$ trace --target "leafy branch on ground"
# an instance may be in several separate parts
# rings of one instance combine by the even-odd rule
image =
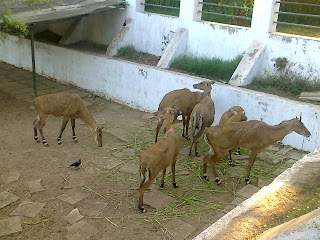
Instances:
[[[1,14],[0,15],[0,20],[2,20],[4,22],[0,24],[0,36],[4,36],[7,34],[15,35],[22,38],[26,36],[28,34],[28,30],[26,25],[23,23],[14,19],[10,19],[11,11],[8,10],[7,15]]]

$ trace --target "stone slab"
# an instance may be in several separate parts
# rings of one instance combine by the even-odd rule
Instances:
[[[15,181],[17,181],[19,179],[20,175],[20,173],[16,171],[14,171],[4,174],[2,174],[1,177],[4,183],[9,183]]]
[[[68,191],[68,192],[63,194],[58,197],[59,200],[64,201],[68,203],[73,205],[85,198],[87,197],[87,194],[86,194],[79,189],[74,188]]]
[[[96,123],[99,125],[106,125],[106,121],[105,118],[101,117],[100,118],[96,118]]]
[[[19,198],[19,197],[10,193],[6,191],[0,193],[0,209],[3,208],[8,205],[18,200]]]
[[[286,156],[291,159],[295,160],[299,160],[303,158],[306,154],[307,153],[303,153],[294,151],[291,151],[287,153]]]
[[[236,197],[231,203],[231,204],[226,206],[225,208],[228,212],[229,211],[236,207],[243,202],[244,199],[242,198]]]
[[[237,192],[238,195],[245,198],[250,198],[252,195],[260,190],[260,188],[250,184],[247,185],[239,190]]]
[[[104,164],[104,168],[108,170],[110,170],[120,165],[122,163],[117,161],[110,161],[112,160],[109,161]]]
[[[273,181],[270,180],[262,179],[258,179],[258,187],[261,188],[268,185]]]
[[[157,210],[161,210],[166,207],[170,205],[176,201],[175,199],[167,195],[156,191],[151,191],[153,192],[146,192],[144,195],[144,204],[147,205],[148,205]]]
[[[138,174],[139,170],[139,164],[135,163],[129,163],[127,164],[126,164],[122,166],[121,167],[119,170],[126,173],[133,174]]]
[[[176,172],[178,171],[176,171],[175,175],[177,176],[181,176],[190,175],[190,171],[188,170],[185,170],[181,171]]]
[[[11,217],[13,218],[3,219],[5,220],[0,220],[0,236],[5,236],[13,233],[17,233],[22,231],[22,229],[20,221],[20,217]]]
[[[25,201],[21,203],[10,215],[17,216],[22,216],[34,218],[42,209],[45,205],[44,203],[34,202],[27,202]]]
[[[85,106],[87,107],[92,105],[93,104],[87,101],[83,100],[82,100]]]
[[[65,184],[64,188],[67,189],[73,188],[80,187],[85,185],[82,179],[73,178],[69,179],[69,180],[65,182]]]
[[[106,129],[105,132],[112,135],[121,141],[127,143],[129,143],[128,134],[128,133],[123,130],[119,128],[108,128],[110,129]]]
[[[28,185],[30,193],[33,193],[43,191],[44,189],[41,184],[41,179],[39,179],[37,180],[28,182]]]
[[[100,216],[104,213],[103,212],[108,205],[106,202],[103,202],[89,199],[85,199],[80,205],[79,208],[84,215],[88,217],[95,217]]]
[[[72,240],[84,240],[89,238],[100,232],[97,229],[87,223],[86,221],[82,220],[68,227],[67,228],[68,233],[66,236],[67,239]]]
[[[260,154],[259,152],[259,157],[264,159],[272,164],[277,164],[283,161],[284,159],[285,161],[286,156],[284,154],[280,154],[271,152],[261,152]]]
[[[177,240],[182,240],[189,239],[189,237],[196,229],[196,227],[179,219],[175,219],[163,224],[173,237]]]
[[[79,221],[85,217],[81,215],[78,209],[79,208],[76,208],[72,210],[68,215],[64,217],[65,220],[71,224],[73,224]]]
[[[289,146],[285,146],[277,152],[277,155],[285,155],[294,148],[291,147]]]

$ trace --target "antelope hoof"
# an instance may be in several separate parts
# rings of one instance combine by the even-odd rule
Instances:
[[[39,144],[40,140],[36,135],[34,138]]]
[[[203,174],[203,179],[207,181],[209,181],[207,174]]]
[[[232,160],[228,160],[227,163],[230,167],[232,164]]]
[[[173,182],[173,187],[175,188],[179,187],[178,186],[176,182]]]
[[[222,183],[220,179],[217,177],[216,176],[215,180],[218,185],[220,185]]]
[[[164,188],[164,184],[162,182],[160,185],[161,188]]]
[[[57,142],[60,146],[62,142],[61,143],[61,138],[59,138],[58,137]]]
[[[73,136],[73,138],[74,142],[78,142],[78,138],[75,136]]]
[[[50,145],[45,141],[47,140],[43,140],[43,144],[47,147]]]
[[[192,155],[190,151],[188,154],[190,157]]]
[[[248,177],[249,178],[245,178],[245,180],[246,184],[250,184],[251,182],[250,178]]]
[[[199,157],[200,155],[197,151],[195,154],[196,157]]]
[[[146,212],[144,208],[144,206],[143,206],[139,207],[139,208],[141,212],[141,213],[145,213]]]

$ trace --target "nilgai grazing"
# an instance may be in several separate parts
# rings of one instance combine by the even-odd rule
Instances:
[[[209,86],[207,91],[207,95],[201,102],[196,104],[192,111],[191,116],[191,127],[192,131],[191,138],[191,143],[189,153],[190,156],[191,154],[193,145],[194,145],[195,155],[199,157],[199,154],[197,150],[197,143],[198,139],[203,133],[206,127],[210,127],[214,121],[215,109],[214,103],[211,98],[211,86]],[[197,83],[196,85],[195,83],[194,88],[198,88]]]
[[[186,88],[172,91],[166,94],[161,101],[158,108],[159,113],[163,108],[168,107],[175,109],[180,111],[182,116],[183,128],[182,136],[188,138],[188,130],[190,118],[190,115],[195,105],[207,96],[209,91],[211,91],[211,84],[214,84],[214,81],[204,81],[200,83],[193,85],[194,88],[205,91],[203,92],[192,92]],[[159,132],[164,120],[161,116],[161,114],[157,114],[158,116],[158,124],[157,124],[155,141],[156,143]],[[175,120],[176,118],[179,116],[175,116]]]
[[[219,125],[222,125],[227,124],[231,122],[234,122],[247,121],[247,116],[246,118],[245,112],[243,108],[239,106],[233,106],[222,115],[220,120]],[[228,165],[232,165],[232,159],[231,154],[232,156],[232,152],[233,151],[229,150],[229,159],[227,162]],[[240,148],[237,149],[237,153],[239,156],[240,152]]]
[[[162,181],[161,182],[160,187],[164,187],[164,179],[167,167],[171,164],[172,176],[172,182],[174,187],[178,187],[175,180],[175,167],[177,156],[179,152],[179,142],[178,137],[173,126],[174,121],[176,116],[180,114],[179,111],[175,110],[171,108],[163,108],[159,113],[164,120],[165,118],[166,122],[165,133],[162,139],[161,139],[156,143],[148,148],[141,154],[140,159],[140,176],[142,180],[139,189],[139,204],[138,206],[141,212],[145,212],[143,204],[143,199],[144,193],[152,183],[157,176],[160,171],[163,171]]]
[[[212,169],[215,180],[219,185],[221,182],[216,171],[215,165],[221,158],[228,149],[232,149],[236,147],[244,147],[251,150],[245,180],[247,184],[251,183],[250,176],[249,178],[251,168],[255,160],[257,154],[272,144],[284,138],[288,134],[292,133],[293,131],[305,137],[309,137],[311,134],[301,121],[297,118],[293,118],[293,119],[286,121],[274,126],[266,124],[265,122],[255,120],[230,123],[226,125],[219,125],[208,128],[205,134],[205,142],[209,145],[210,149],[209,153],[203,158],[203,178],[207,180],[206,168],[208,161]]]
[[[36,119],[33,124],[34,130],[34,138],[37,142],[41,142],[40,141],[37,135],[37,129],[38,129],[42,138],[42,141],[45,146],[49,146],[45,139],[43,132],[43,127],[45,126],[48,115],[63,116],[63,118],[61,130],[57,140],[59,145],[61,142],[61,137],[64,130],[69,120],[71,119],[72,130],[73,134],[73,139],[76,143],[78,139],[75,134],[75,119],[80,118],[85,124],[89,126],[91,131],[98,146],[101,147],[102,145],[102,127],[98,127],[93,117],[91,116],[80,97],[76,94],[72,93],[53,93],[39,96],[34,99],[34,105],[38,115]]]

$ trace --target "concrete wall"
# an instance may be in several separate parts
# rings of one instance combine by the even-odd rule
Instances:
[[[301,76],[313,81],[319,81],[320,77],[320,62],[318,58],[320,54],[320,39],[274,33],[276,26],[273,21],[277,19],[277,15],[273,13],[279,6],[275,0],[256,0],[253,13],[251,28],[201,21],[201,13],[198,12],[202,5],[197,3],[200,0],[181,0],[180,17],[175,17],[144,12],[144,7],[140,4],[144,0],[128,0],[128,5],[126,10],[116,10],[84,18],[75,34],[82,40],[86,40],[101,44],[109,45],[120,31],[123,23],[126,18],[133,19],[130,29],[120,44],[120,47],[131,45],[140,51],[146,52],[158,56],[162,56],[166,47],[178,29],[183,28],[187,29],[187,38],[185,49],[185,54],[192,56],[210,58],[216,57],[226,60],[234,59],[237,55],[245,53],[251,45],[253,41],[261,42],[267,45],[265,50],[259,59],[253,70],[256,76],[264,76],[285,74],[286,76],[297,75]],[[50,29],[58,33],[63,33],[71,21],[50,25]],[[274,62],[284,58],[288,59],[288,63],[283,72],[279,71]]]
[[[226,60],[232,59],[246,51],[254,40],[267,43],[267,47],[257,67],[256,75],[261,76],[276,75],[281,73],[275,66],[275,61],[279,58],[286,58],[288,62],[286,73],[290,78],[290,74],[306,77],[310,80],[319,80],[320,76],[320,61],[317,59],[320,54],[320,39],[286,34],[282,34],[274,33],[276,25],[272,22],[278,18],[274,13],[279,4],[275,4],[276,0],[256,0],[255,3],[251,28],[241,27],[201,21],[194,14],[197,10],[194,5],[195,0],[181,0],[181,4],[180,17],[174,17],[148,13],[141,11],[140,0],[128,0],[129,6],[126,15],[134,20],[130,31],[121,45],[132,45],[138,50],[161,56],[165,47],[164,38],[171,40],[173,33],[179,28],[186,28],[188,32],[188,37],[186,54],[198,57],[205,57],[210,58],[217,57]]]
[[[164,95],[171,90],[187,87],[191,90],[194,83],[203,79],[158,68],[136,64],[129,62],[116,60],[102,55],[95,55],[37,42],[35,43],[36,63],[36,67],[37,73],[49,77],[56,79],[61,82],[72,84],[91,91],[97,94],[140,110],[152,112],[156,111],[159,103]],[[316,106],[309,104],[291,101],[271,95],[256,92],[236,87],[216,83],[213,87],[212,96],[216,106],[216,111],[215,124],[217,123],[224,112],[232,106],[239,105],[245,109],[249,119],[263,120],[269,124],[279,124],[282,120],[287,120],[302,114],[303,122],[312,134],[310,141],[294,133],[291,134],[284,138],[283,143],[301,149],[312,151],[320,144],[319,130],[320,122],[317,115],[320,115],[320,106]],[[31,53],[29,40],[9,36],[0,43],[0,60],[25,69],[31,70]]]

